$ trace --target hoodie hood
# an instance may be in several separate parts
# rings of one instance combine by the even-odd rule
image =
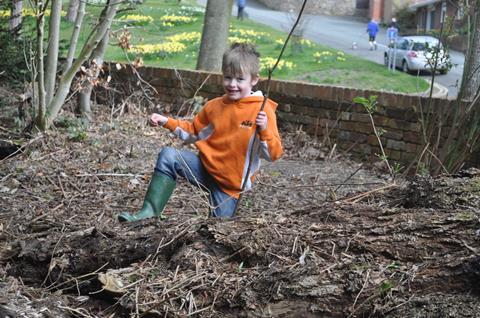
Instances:
[[[259,91],[252,92],[252,94],[239,100],[236,101],[230,100],[226,94],[222,96],[222,100],[224,104],[236,104],[242,107],[250,107],[252,103],[256,104],[260,103],[260,106],[264,99],[264,97],[262,91],[257,90]],[[270,107],[275,111],[278,105],[278,104],[270,99],[267,99],[266,104],[264,104]]]

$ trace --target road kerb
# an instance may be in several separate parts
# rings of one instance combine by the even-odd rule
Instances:
[[[448,96],[448,88],[436,82],[434,82],[433,86],[433,90],[432,97],[435,98],[447,98]],[[427,90],[421,93],[418,94],[422,96],[428,97],[430,93],[430,88],[427,89]],[[427,80],[427,81],[430,85],[431,87],[431,80]]]

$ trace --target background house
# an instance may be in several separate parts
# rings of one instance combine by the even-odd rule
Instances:
[[[388,24],[391,20],[392,17],[395,17],[397,12],[402,9],[408,6],[411,2],[411,0],[368,0],[369,4],[367,5],[369,6],[368,17],[372,18],[379,22],[383,22]],[[357,0],[357,4],[361,1]]]
[[[463,20],[463,10],[461,5],[461,1],[443,0],[413,0],[409,7],[411,9],[416,11],[416,20],[418,32],[434,30],[440,30],[442,23],[446,21],[446,17],[452,17],[456,20]]]
[[[466,35],[462,31],[465,25],[463,1],[459,0],[412,0],[409,9],[415,11],[416,33],[419,34],[437,34],[441,28],[443,23],[447,21],[447,19],[453,19],[453,30],[448,34],[444,34],[442,41],[447,44],[452,49],[460,51],[465,51],[467,46]]]
[[[388,23],[398,10],[407,6],[410,4],[411,0],[311,0],[307,2],[306,9],[306,13],[345,16],[356,16],[365,17],[366,20],[373,18],[380,22]],[[284,0],[280,1],[276,0],[257,0],[267,6],[267,7],[283,11],[288,11],[292,9],[299,8],[304,0]]]

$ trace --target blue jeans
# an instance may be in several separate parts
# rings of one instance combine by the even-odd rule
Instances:
[[[229,195],[222,191],[217,183],[213,178],[206,170],[200,160],[199,156],[191,151],[179,150],[169,147],[165,147],[159,153],[155,168],[155,173],[166,175],[176,181],[178,174],[186,179],[192,184],[201,188],[201,189],[209,192],[209,199],[211,207],[211,215],[217,217],[232,217],[236,205],[237,199]]]

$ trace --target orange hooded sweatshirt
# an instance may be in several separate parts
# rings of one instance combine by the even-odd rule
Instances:
[[[250,157],[250,151],[256,129],[255,121],[258,114],[264,97],[259,91],[254,94],[236,101],[232,101],[225,96],[219,97],[207,102],[201,111],[194,117],[192,122],[170,118],[164,126],[186,142],[193,142],[198,149],[201,161],[206,169],[217,182],[224,192],[238,199],[247,170]],[[268,119],[267,128],[259,133],[258,151],[255,151],[248,180],[245,189],[247,190],[251,188],[254,177],[260,166],[260,158],[270,161],[275,161],[280,157],[283,151],[277,125],[275,111],[277,104],[268,99],[264,108]]]

